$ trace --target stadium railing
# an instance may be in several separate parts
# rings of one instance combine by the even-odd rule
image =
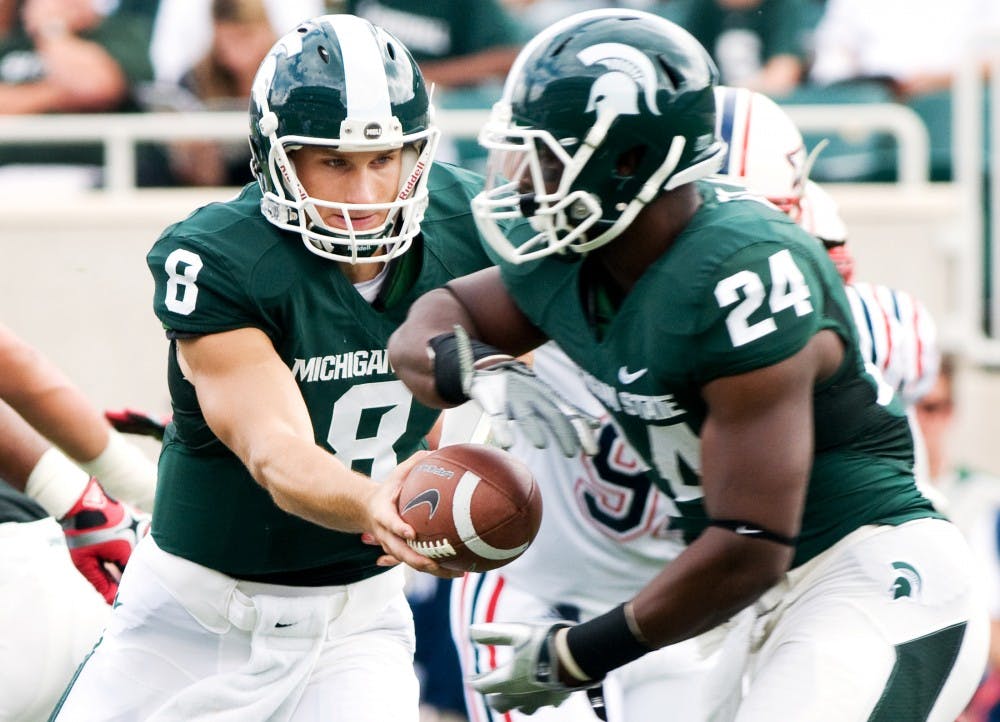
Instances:
[[[104,146],[104,189],[112,193],[126,193],[134,190],[136,174],[136,146],[143,142],[164,142],[186,140],[232,140],[246,137],[247,117],[244,112],[235,112],[151,113],[105,115],[72,114],[35,116],[0,116],[0,143],[98,143]],[[898,145],[898,182],[909,185],[927,182],[928,176],[929,141],[926,128],[917,115],[905,106],[883,103],[866,105],[815,105],[785,106],[789,113],[804,132],[840,134],[849,137],[884,132],[894,137]],[[487,110],[446,110],[439,113],[437,121],[444,135],[456,139],[474,138],[488,115]]]
[[[979,37],[967,50],[967,57],[953,83],[952,128],[951,140],[955,182],[960,191],[962,228],[956,243],[971,239],[957,256],[955,299],[957,310],[954,321],[962,327],[958,335],[966,341],[964,351],[982,364],[1000,368],[1000,171],[1000,52],[1000,35]]]

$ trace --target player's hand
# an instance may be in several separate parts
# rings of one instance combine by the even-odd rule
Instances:
[[[79,570],[104,597],[108,603],[112,603],[117,592],[120,575],[137,543],[149,531],[149,517],[107,496],[95,478],[91,478],[80,498],[60,521],[73,562]]]
[[[445,578],[455,578],[463,574],[446,569],[409,547],[406,540],[414,538],[413,528],[398,514],[398,500],[403,480],[416,463],[431,452],[419,451],[399,465],[379,483],[367,501],[368,522],[361,538],[364,543],[381,547],[384,554],[375,561],[380,566],[393,566],[402,562],[417,570]]]
[[[514,442],[512,425],[516,425],[536,448],[547,448],[550,434],[566,457],[573,457],[581,450],[592,457],[598,450],[595,433],[600,421],[564,399],[552,388],[540,380],[528,366],[507,355],[494,355],[476,361],[469,337],[461,326],[456,326],[455,331],[462,382],[462,389],[468,397],[478,402],[490,420],[493,442],[507,450]]]
[[[169,416],[158,418],[146,413],[127,408],[119,410],[106,410],[103,414],[112,427],[121,433],[136,435],[149,436],[162,441],[167,425],[171,420]]]
[[[559,664],[553,640],[554,632],[572,625],[568,622],[546,623],[497,623],[472,625],[469,630],[471,640],[480,644],[512,647],[512,657],[506,663],[491,671],[472,677],[468,680],[471,686],[484,695],[489,706],[500,713],[515,709],[529,716],[542,706],[558,706],[580,687],[571,687],[559,681]],[[596,680],[591,687],[599,684]]]

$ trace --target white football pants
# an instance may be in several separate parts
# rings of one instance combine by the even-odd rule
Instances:
[[[414,636],[412,616],[403,593],[403,571],[400,567],[351,585],[310,588],[241,582],[163,551],[147,535],[138,546],[126,568],[108,627],[94,654],[83,665],[56,717],[61,722],[118,722],[146,720],[158,722],[278,722],[282,720],[345,722],[418,721],[418,686],[413,666]]]
[[[736,718],[738,722],[772,722],[777,719],[810,722],[954,722],[975,691],[985,667],[990,628],[968,546],[958,529],[947,521],[923,519],[896,526],[863,527],[792,573],[758,601],[748,678],[749,691]]]

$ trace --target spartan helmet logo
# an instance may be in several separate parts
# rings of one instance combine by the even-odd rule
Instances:
[[[577,54],[578,59],[586,66],[599,64],[609,69],[593,83],[585,112],[596,111],[599,117],[609,114],[613,116],[639,114],[639,95],[651,114],[660,115],[656,102],[657,76],[651,60],[643,53],[633,47],[618,43],[601,43],[584,49]]]

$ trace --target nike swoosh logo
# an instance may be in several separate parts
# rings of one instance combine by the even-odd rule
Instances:
[[[279,622],[274,625],[276,629],[277,628],[286,628],[291,627],[295,625],[295,623],[283,623]]]
[[[413,497],[405,506],[400,514],[404,514],[421,504],[428,504],[430,510],[428,518],[433,518],[440,501],[440,494],[438,489],[428,489]]]
[[[742,525],[735,528],[734,532],[741,535],[754,535],[762,533],[762,530],[758,529],[751,528],[745,525]]]
[[[626,366],[621,366],[618,372],[618,380],[624,385],[630,384],[637,380],[646,374],[649,368],[644,368],[634,372],[629,372]]]

